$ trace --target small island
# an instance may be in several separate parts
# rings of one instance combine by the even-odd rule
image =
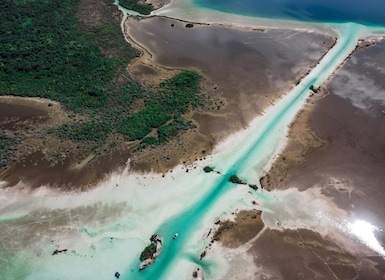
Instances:
[[[236,175],[231,175],[229,178],[229,182],[233,183],[234,184],[247,184]]]
[[[209,166],[205,166],[203,169],[205,173],[209,173],[214,171],[214,168],[213,168]]]
[[[308,88],[314,93],[318,93],[320,89],[320,87],[316,87],[313,85],[312,85]]]
[[[139,270],[142,270],[150,266],[156,259],[159,255],[161,251],[162,247],[162,241],[160,236],[156,234],[153,234],[150,239],[151,243],[147,246],[145,248],[142,252],[140,256],[141,265],[140,266]]]

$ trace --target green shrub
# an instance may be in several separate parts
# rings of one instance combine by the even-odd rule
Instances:
[[[229,179],[230,182],[236,184],[245,184],[245,182],[240,179],[237,175],[231,175]]]
[[[215,170],[213,168],[209,166],[206,166],[203,168],[204,172],[209,173]]]
[[[146,247],[143,251],[140,256],[140,261],[143,261],[147,259],[152,258],[152,257],[156,251],[156,244],[152,243]]]

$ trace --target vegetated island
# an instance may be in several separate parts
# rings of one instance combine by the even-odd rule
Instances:
[[[211,97],[202,92],[201,82],[202,78],[198,73],[191,71],[183,71],[153,87],[147,89],[139,82],[132,79],[125,69],[130,60],[140,55],[139,51],[133,48],[125,41],[120,28],[120,12],[107,0],[62,0],[23,2],[12,0],[4,0],[5,4],[0,11],[2,19],[0,26],[5,35],[0,37],[0,96],[13,96],[42,98],[58,102],[64,110],[62,119],[49,124],[29,122],[18,123],[14,126],[9,126],[7,120],[0,123],[0,151],[2,155],[0,165],[0,178],[6,179],[10,174],[10,169],[18,164],[22,159],[39,157],[51,167],[65,164],[69,159],[80,166],[88,160],[103,162],[106,157],[113,158],[113,155],[119,155],[127,160],[129,153],[134,153],[147,148],[163,145],[184,131],[195,128],[194,123],[185,115],[190,111],[205,107]],[[137,8],[143,4],[128,7],[142,13],[146,13]],[[138,1],[122,1],[124,5],[134,4]],[[57,107],[55,102],[49,102],[47,107]],[[90,7],[95,12],[96,16],[89,14]]]
[[[234,184],[248,185],[251,188],[255,190],[258,190],[258,186],[254,184],[247,184],[244,180],[240,179],[237,175],[234,174],[229,177],[229,182],[233,183]]]
[[[139,259],[140,259],[141,263],[140,268],[138,269],[142,270],[150,266],[156,259],[159,255],[161,251],[162,247],[162,241],[160,236],[156,234],[153,234],[150,239],[151,243],[147,246],[145,248],[142,252]]]

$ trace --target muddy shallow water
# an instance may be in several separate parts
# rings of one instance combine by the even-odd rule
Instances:
[[[185,28],[186,22],[156,17],[135,21],[127,21],[126,25],[129,35],[138,43],[146,48],[150,53],[154,54],[152,60],[157,63],[166,67],[182,69],[194,69],[206,76],[213,82],[228,104],[213,114],[197,113],[195,117],[203,134],[226,135],[228,131],[233,131],[245,126],[253,118],[262,111],[281,95],[294,86],[297,80],[307,72],[309,68],[315,64],[334,42],[334,38],[319,34],[287,30],[262,30],[227,28],[223,26],[194,24],[193,28]],[[140,78],[152,73],[149,69],[139,64],[131,69],[132,74]]]
[[[306,108],[312,108],[305,124],[324,142],[323,147],[310,149],[302,160],[290,160],[290,152],[301,147],[290,139],[288,148],[284,152],[278,165],[282,163],[282,158],[289,161],[287,175],[283,181],[277,180],[283,170],[278,167],[270,171],[271,182],[275,182],[274,188],[284,189],[292,186],[303,191],[320,187],[321,193],[331,198],[338,208],[343,209],[351,220],[356,220],[359,225],[356,234],[370,235],[373,241],[364,241],[345,232],[341,240],[329,235],[325,237],[317,236],[318,233],[297,231],[267,232],[254,244],[253,252],[263,258],[258,261],[269,271],[273,271],[274,279],[332,279],[382,279],[385,274],[385,256],[380,253],[385,246],[385,223],[384,219],[385,205],[385,191],[384,187],[385,173],[385,115],[382,111],[385,107],[385,82],[381,78],[385,72],[385,41],[374,46],[359,50],[351,58],[329,82],[318,100],[309,102]],[[278,252],[284,251],[290,261],[287,266],[278,265],[284,260],[276,254],[271,254],[272,250]],[[371,228],[372,234],[367,228]]]

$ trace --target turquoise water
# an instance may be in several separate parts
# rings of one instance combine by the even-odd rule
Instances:
[[[95,224],[81,226],[80,234],[95,239],[96,246],[87,251],[80,258],[72,253],[51,257],[53,245],[48,246],[45,250],[50,259],[46,264],[41,260],[41,272],[37,272],[27,279],[61,279],[69,279],[65,276],[77,270],[76,279],[94,279],[112,277],[116,268],[122,275],[121,279],[185,279],[192,271],[184,271],[183,275],[176,274],[175,269],[182,261],[191,262],[201,267],[206,274],[216,275],[214,271],[216,266],[215,261],[205,258],[199,261],[199,255],[202,249],[199,244],[192,249],[190,244],[198,239],[191,238],[203,227],[203,222],[212,209],[227,209],[228,205],[222,205],[221,199],[237,187],[227,181],[232,174],[238,174],[242,178],[250,179],[253,169],[262,170],[271,157],[276,153],[276,147],[285,136],[286,127],[294,118],[310,92],[309,86],[322,84],[355,47],[358,37],[359,25],[348,24],[339,26],[341,35],[336,46],[323,58],[322,62],[305,77],[301,83],[273,107],[263,116],[261,124],[255,131],[251,131],[241,144],[233,149],[229,154],[216,160],[214,164],[221,172],[221,176],[214,174],[201,174],[198,178],[208,178],[208,181],[196,180],[206,186],[199,185],[195,186],[193,180],[186,182],[190,188],[199,187],[209,190],[191,206],[184,204],[183,211],[172,211],[176,215],[170,218],[157,218],[161,221],[165,220],[159,227],[153,226],[154,231],[163,237],[163,249],[161,255],[151,267],[143,271],[138,271],[139,263],[138,254],[142,248],[142,239],[149,233],[145,230],[139,237],[130,233],[137,228],[146,227],[149,222],[140,216],[132,216],[130,222],[126,220],[116,221],[111,212],[111,224],[99,227],[97,222],[99,218],[105,217],[92,214]],[[35,254],[24,258],[20,257],[20,262],[13,260],[15,268],[11,270],[27,274],[35,269],[25,266],[26,258],[36,261]],[[268,193],[258,192],[253,192],[258,201],[265,201],[269,199]],[[175,232],[179,232],[179,238],[175,240],[171,239]],[[71,248],[75,248],[81,253],[81,248],[77,249],[77,244],[71,244]],[[113,192],[107,194],[103,201],[108,197],[112,196]],[[0,274],[0,279],[13,279],[9,277],[4,278]],[[100,214],[108,210],[106,206],[106,210],[100,209]],[[98,242],[98,236],[105,236]],[[93,261],[91,254],[98,260]],[[157,196],[153,192],[147,195]],[[125,233],[119,238],[119,232]],[[109,236],[115,236],[112,242]],[[127,203],[134,208],[138,206]],[[109,269],[106,273],[101,269]],[[48,263],[54,264],[47,268]],[[41,246],[47,246],[43,241]],[[129,208],[126,216],[130,215]],[[17,219],[17,215],[10,218]],[[108,276],[103,277],[101,273]],[[124,226],[120,226],[121,221]],[[132,196],[135,197],[135,191]]]
[[[252,135],[253,139],[245,142],[242,148],[235,158],[229,158],[227,163],[230,167],[225,170],[221,170],[222,176],[217,179],[213,184],[209,192],[199,201],[188,210],[178,214],[166,221],[156,232],[164,238],[162,253],[153,265],[145,270],[138,272],[139,261],[132,263],[128,269],[124,272],[124,279],[177,279],[175,275],[170,278],[170,274],[180,260],[187,259],[195,262],[204,269],[206,267],[205,260],[201,261],[196,258],[192,258],[186,250],[186,246],[190,237],[199,226],[201,222],[210,209],[218,200],[223,195],[229,190],[235,186],[228,182],[230,175],[243,173],[243,170],[248,168],[259,161],[266,161],[261,164],[267,163],[266,154],[271,155],[274,150],[270,147],[277,143],[277,139],[284,136],[284,128],[289,124],[303,104],[310,91],[309,89],[310,85],[319,85],[325,80],[355,47],[357,40],[356,31],[360,28],[353,24],[342,26],[345,32],[336,45],[298,86],[294,89],[273,108],[265,116],[266,121],[256,135]],[[179,238],[175,240],[171,238],[175,232],[179,232]],[[258,196],[258,190],[255,194]]]
[[[338,23],[353,22],[368,25],[374,25],[385,26],[385,1],[381,0],[314,0],[272,0],[268,1],[260,0],[193,0],[196,5],[212,9],[240,15],[253,16],[266,18],[294,20],[315,22],[328,23]]]

